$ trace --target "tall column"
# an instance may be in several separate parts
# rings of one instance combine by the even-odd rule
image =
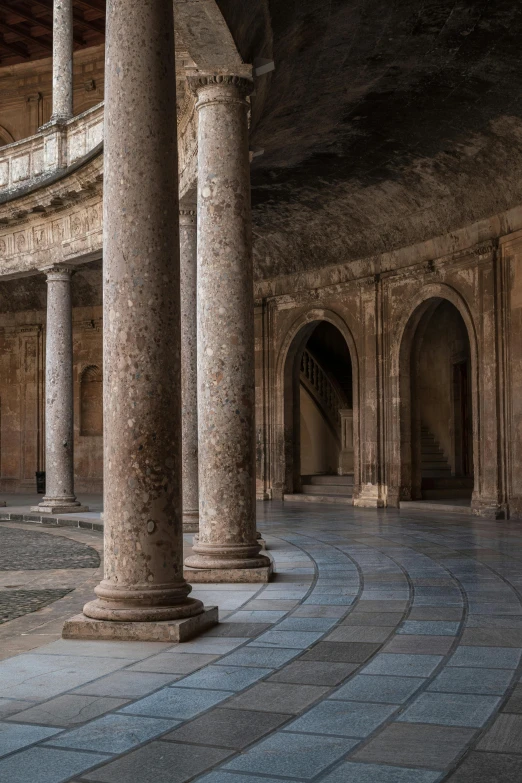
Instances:
[[[63,513],[84,511],[89,510],[77,501],[74,492],[74,437],[73,414],[73,363],[71,286],[72,270],[65,266],[55,266],[45,270],[47,278],[46,378],[46,437],[46,493],[41,503],[33,509],[45,513]]]
[[[183,641],[217,620],[217,610],[205,611],[201,601],[189,598],[190,588],[183,576],[181,481],[180,287],[179,224],[174,20],[172,0],[111,0],[107,7],[103,249],[104,351],[104,579],[95,590],[98,598],[84,606],[84,615],[68,621],[63,634],[68,637]]]
[[[254,314],[247,97],[253,87],[250,80],[234,76],[201,75],[192,78],[191,85],[197,96],[198,126],[198,391],[200,526],[199,539],[185,565],[200,571],[191,577],[192,581],[267,581],[270,575],[270,560],[261,555],[256,535],[255,490]]]
[[[73,114],[73,0],[54,0],[53,13],[53,72],[52,95],[52,114],[51,121],[64,121],[72,118]]]
[[[183,532],[197,532],[199,528],[198,454],[197,378],[197,230],[196,205],[180,208],[180,255],[181,277],[181,336],[182,432],[182,475],[183,497]]]

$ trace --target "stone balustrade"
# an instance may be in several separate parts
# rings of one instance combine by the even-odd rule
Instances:
[[[42,127],[38,134],[0,148],[0,197],[3,195],[16,197],[18,190],[37,183],[61,169],[65,169],[80,160],[97,147],[103,141],[103,102],[65,123],[52,124]]]

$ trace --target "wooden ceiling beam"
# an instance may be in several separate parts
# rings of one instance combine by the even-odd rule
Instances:
[[[85,19],[85,17],[79,13],[73,8],[73,20],[75,24],[91,30],[101,35],[105,35],[104,25],[105,19],[93,21]],[[52,13],[53,0],[49,2],[45,2],[45,0],[30,0],[34,4],[46,9],[48,12]],[[86,3],[84,4],[91,7]],[[101,28],[100,24],[103,25]]]
[[[40,17],[36,17],[24,8],[20,8],[19,3],[16,7],[3,0],[0,3],[0,10],[5,11],[21,18],[36,26],[41,27],[48,31],[53,32],[53,27],[52,20],[50,21],[45,20]],[[86,43],[81,36],[74,34],[73,39],[78,45],[82,46]],[[41,4],[47,11],[47,7]]]
[[[45,41],[40,37],[35,37],[13,25],[7,24],[6,22],[0,21],[0,30],[16,35],[16,36],[33,44],[52,51],[52,43]]]
[[[106,10],[106,5],[105,0],[77,0],[80,4],[90,9],[98,11],[105,14]]]
[[[29,59],[30,55],[27,49],[22,45],[17,44],[14,42],[9,43],[5,41],[4,35],[0,34],[0,47],[9,51],[13,54],[21,57],[25,59]]]

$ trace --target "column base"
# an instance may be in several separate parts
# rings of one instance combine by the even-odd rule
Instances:
[[[199,511],[193,512],[183,512],[183,533],[197,533],[199,530]]]
[[[194,616],[177,620],[144,622],[122,622],[92,619],[81,614],[75,616],[65,622],[62,631],[62,638],[69,639],[133,641],[180,642],[188,641],[208,629],[218,624],[218,607],[205,607],[203,612]]]
[[[253,568],[192,568],[185,565],[184,570],[184,577],[190,584],[207,583],[211,584],[228,583],[267,583],[271,581],[274,570],[273,563],[269,560],[269,565]]]
[[[258,532],[257,534],[256,543],[261,549],[266,551],[267,547],[266,546],[266,541],[262,538],[262,534]],[[193,546],[197,546],[199,542],[199,528],[195,535],[193,539]],[[184,528],[184,532],[192,532],[194,531],[189,531]]]
[[[44,503],[31,507],[31,512],[47,514],[59,514],[82,513],[89,511],[89,507],[81,505],[79,502],[59,505],[60,504]]]
[[[353,505],[358,507],[381,508],[385,505],[382,495],[380,485],[367,484],[363,484],[358,495],[353,497]]]

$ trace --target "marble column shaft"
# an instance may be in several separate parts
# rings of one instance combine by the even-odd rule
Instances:
[[[157,621],[177,620],[203,614],[202,602],[189,598],[190,587],[183,578],[181,477],[180,284],[175,48],[172,0],[110,0],[107,13],[104,162],[104,271],[104,532],[105,566],[104,579],[95,591],[99,599],[84,606],[84,615],[95,620],[114,620],[113,627],[124,621],[142,626]]]
[[[76,500],[74,492],[74,433],[72,313],[71,284],[72,270],[65,266],[56,266],[45,270],[47,278],[46,376],[46,411],[45,415],[46,427],[46,493],[41,504],[36,508],[40,511],[55,513],[84,510]]]
[[[183,496],[183,528],[185,532],[197,532],[199,528],[198,454],[197,380],[197,229],[196,206],[180,208],[180,256],[181,278],[181,368],[182,398],[182,474]]]
[[[270,561],[259,553],[256,532],[255,496],[255,432],[254,319],[249,152],[248,146],[247,97],[253,86],[249,80],[233,76],[194,76],[190,83],[197,96],[198,124],[198,397],[200,530],[199,539],[186,563],[189,567],[205,569],[225,569],[266,568]]]
[[[73,115],[73,0],[54,0],[53,11],[53,71],[52,94],[52,121],[69,120]]]

